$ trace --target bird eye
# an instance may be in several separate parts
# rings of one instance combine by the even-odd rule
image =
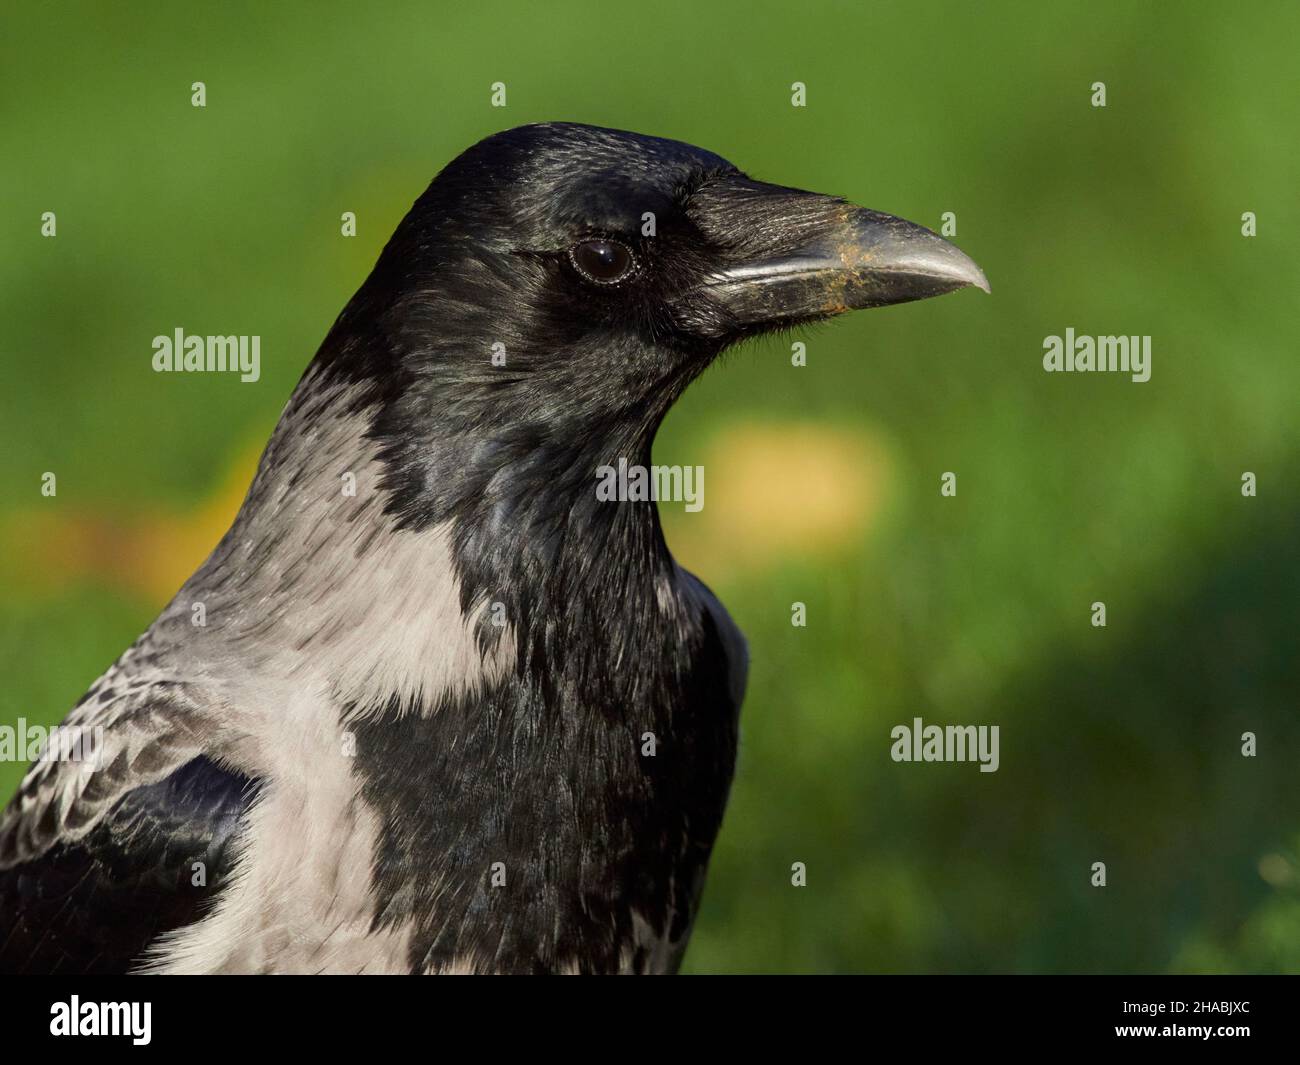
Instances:
[[[631,251],[624,245],[615,241],[597,239],[582,242],[571,248],[569,253],[570,259],[576,269],[588,280],[601,284],[612,284],[622,280],[632,272],[634,262]]]

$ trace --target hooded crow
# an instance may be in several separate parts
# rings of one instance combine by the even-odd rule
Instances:
[[[95,739],[89,759],[39,759],[0,818],[0,971],[65,973],[666,972],[679,967],[732,778],[747,665],[746,641],[715,597],[668,552],[654,502],[598,499],[596,470],[620,461],[648,466],[656,429],[681,392],[730,344],[772,330],[988,283],[970,258],[925,228],[830,197],[755,181],[715,154],[673,141],[571,123],[530,125],[488,137],[453,161],[418,199],[330,331],[285,408],[233,527],[152,625],[84,695],[64,724]]]

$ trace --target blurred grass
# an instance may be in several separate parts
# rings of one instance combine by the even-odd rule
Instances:
[[[688,970],[1300,971],[1296,606],[1300,593],[1295,258],[1300,111],[1293,60],[1300,10],[1283,2],[1236,11],[1212,4],[685,4],[610,4],[158,7],[75,4],[4,13],[0,57],[0,373],[7,399],[0,430],[1,720],[57,721],[216,540],[250,462],[311,354],[408,205],[446,161],[484,134],[531,120],[572,119],[679,138],[716,150],[761,179],[827,191],[934,226],[956,211],[959,243],[985,267],[994,291],[865,313],[807,332],[808,367],[790,367],[788,339],[754,342],[705,375],[668,419],[656,461],[707,463],[707,507],[699,514],[665,513],[670,542],[721,596],[749,636],[753,661],[739,776],[688,963]],[[150,338],[175,328],[263,336],[259,383],[152,374]],[[1002,769],[891,763],[888,729],[911,718],[1001,725]],[[1080,332],[1153,335],[1152,381],[1042,373],[1041,338],[1072,326]],[[509,107],[488,107],[490,83],[507,82]],[[1260,757],[1241,759],[1239,735],[1258,733]],[[1241,471],[1259,475],[1259,498],[1240,497]],[[793,80],[808,83],[808,108],[788,106]],[[1087,886],[1095,860],[1108,862],[1109,887]],[[1107,602],[1109,627],[1088,625],[1090,603]],[[1107,82],[1108,108],[1087,105],[1093,81]],[[338,236],[342,211],[358,213],[357,238]],[[808,888],[789,886],[791,862],[808,863]],[[44,210],[58,212],[58,238],[39,237]],[[791,602],[808,603],[808,628],[790,627]],[[208,108],[189,106],[192,81],[207,82]],[[939,497],[943,471],[958,472],[958,497]],[[58,497],[39,496],[43,471],[58,472]],[[1259,236],[1239,235],[1244,210],[1258,213]],[[826,482],[841,486],[843,507],[826,504]],[[6,794],[24,767],[3,764]]]

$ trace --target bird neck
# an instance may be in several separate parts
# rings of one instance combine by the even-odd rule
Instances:
[[[337,427],[319,431],[313,448],[298,451],[297,461],[315,466],[324,452],[336,466],[350,448],[357,453],[352,465],[369,465],[358,491],[374,491],[377,499],[364,518],[381,538],[435,536],[449,545],[463,615],[474,620],[480,645],[487,653],[502,639],[502,619],[516,643],[520,668],[554,678],[570,663],[584,673],[606,668],[611,628],[619,628],[619,639],[664,645],[683,632],[690,611],[681,599],[681,575],[665,543],[655,501],[601,499],[597,492],[601,466],[649,466],[654,435],[673,396],[664,398],[663,407],[611,408],[598,416],[566,419],[461,380],[456,388],[435,378],[408,378],[400,392],[312,371],[304,379],[276,435],[295,441],[312,438],[306,421]],[[345,432],[351,442],[326,447],[326,435]],[[341,535],[358,536],[362,530],[340,526]],[[591,656],[587,661],[569,662],[577,654]],[[286,467],[278,479],[294,477]]]
[[[648,432],[627,422],[595,434],[576,424],[483,419],[474,430],[448,431],[446,424],[404,438],[384,451],[386,508],[401,529],[415,531],[446,525],[465,611],[487,602],[510,622],[522,666],[554,677],[579,647],[598,657],[613,625],[627,628],[626,636],[652,640],[676,600],[677,568],[666,545],[655,502],[599,499],[599,469],[620,464],[649,466],[656,418]],[[606,662],[582,662],[581,673],[602,668]]]

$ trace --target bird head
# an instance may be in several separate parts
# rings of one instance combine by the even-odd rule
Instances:
[[[414,205],[317,357],[332,372],[368,383],[383,402],[375,429],[396,472],[388,482],[405,517],[479,499],[503,467],[526,482],[530,468],[554,490],[572,468],[589,488],[592,458],[647,455],[658,424],[685,387],[725,348],[745,338],[865,308],[917,300],[972,285],[988,290],[983,273],[961,250],[919,225],[829,196],[758,182],[712,152],[669,140],[573,123],[523,126],[488,137],[449,164]]]

